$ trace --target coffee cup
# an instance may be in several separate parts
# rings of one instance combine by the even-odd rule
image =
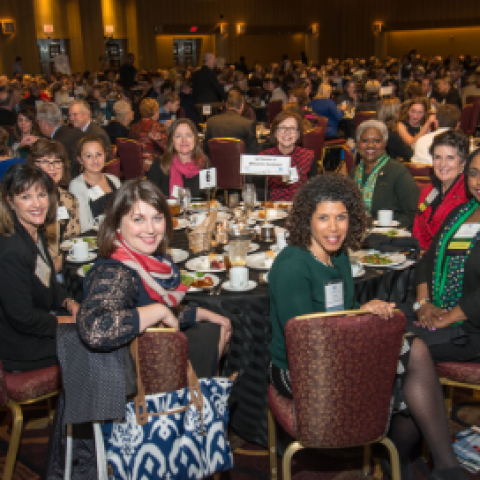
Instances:
[[[87,260],[89,254],[88,243],[83,241],[79,241],[75,243],[74,243],[72,247],[69,252],[69,253],[75,261],[76,260],[82,261],[83,260]]]
[[[386,227],[390,227],[393,220],[393,211],[391,210],[379,210],[378,213],[378,218],[377,216],[379,226]]]
[[[244,289],[248,286],[249,275],[248,268],[243,266],[231,267],[229,272],[230,284],[232,288],[239,289]]]

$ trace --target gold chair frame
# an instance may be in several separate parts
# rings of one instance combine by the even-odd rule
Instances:
[[[2,480],[10,480],[12,479],[20,442],[23,425],[23,412],[22,407],[46,400],[48,401],[49,416],[51,409],[49,399],[58,394],[60,390],[56,390],[47,394],[31,399],[26,400],[22,402],[18,402],[9,398],[6,406],[12,412],[12,431],[10,439],[9,446],[3,473]]]
[[[352,445],[341,447],[327,448],[329,447],[318,447],[324,449],[336,449],[357,447],[363,445],[363,471],[364,475],[369,474],[371,462],[371,445],[377,443],[383,444],[388,450],[390,458],[392,480],[401,480],[399,456],[396,448],[392,441],[386,436],[382,436],[373,441],[366,444]],[[274,415],[268,405],[267,410],[268,440],[268,448],[270,464],[270,480],[278,480],[276,445],[276,428]],[[283,480],[291,480],[291,463],[293,455],[297,452],[305,448],[313,448],[304,446],[298,441],[293,441],[287,448],[284,453],[282,460],[282,466]],[[372,314],[366,310],[345,310],[334,312],[323,312],[315,314],[308,314],[295,317],[295,320],[300,320],[308,318],[318,318],[343,315],[361,315]],[[401,310],[393,310],[398,313]]]

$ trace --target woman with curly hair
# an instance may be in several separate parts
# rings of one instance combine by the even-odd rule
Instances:
[[[326,296],[326,285],[332,283],[341,284],[343,291],[343,302],[334,309],[348,310],[358,308],[347,250],[360,244],[366,227],[366,218],[362,195],[350,178],[337,175],[315,177],[297,191],[287,225],[289,233],[289,244],[276,258],[269,274],[270,316],[272,327],[270,381],[279,394],[288,398],[292,398],[284,329],[288,320],[296,316],[330,310]],[[410,336],[404,338],[399,364],[399,373],[393,389],[394,409],[389,435],[399,451],[402,480],[414,480],[418,478],[414,472],[410,460],[411,451],[423,434],[432,452],[436,464],[432,479],[468,479],[459,466],[450,444],[448,424],[444,412],[442,391],[427,347],[421,340]],[[392,317],[394,304],[372,299],[360,307],[387,319]]]
[[[397,130],[401,138],[407,145],[412,146],[421,137],[431,131],[431,127],[435,124],[435,115],[429,115],[430,103],[429,99],[426,97],[420,97],[414,99],[405,101],[402,105],[397,126]]]
[[[175,120],[170,127],[165,149],[165,152],[161,158],[153,163],[146,177],[158,187],[167,198],[172,197],[174,187],[185,188],[189,188],[193,197],[200,197],[199,180],[199,174],[200,170],[207,168],[209,163],[208,159],[204,154],[199,143],[197,130],[192,121],[186,118]]]

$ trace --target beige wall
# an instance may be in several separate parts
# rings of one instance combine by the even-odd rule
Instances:
[[[401,56],[412,48],[416,48],[419,53],[426,56],[432,56],[440,54],[443,56],[465,54],[477,55],[480,50],[480,27],[464,27],[462,28],[452,28],[404,31],[398,31],[386,32],[385,36],[386,40],[386,54],[397,58]]]
[[[183,36],[179,35],[158,35],[155,37],[157,58],[156,62],[157,68],[163,69],[172,67],[174,65],[173,58],[173,40],[179,38],[202,38],[201,51],[199,57],[200,63],[204,53],[215,51],[215,39],[214,35],[188,35]]]
[[[34,11],[33,5],[31,0],[0,0],[0,21],[13,20],[15,23],[16,32],[12,35],[4,35],[0,31],[0,74],[12,75],[12,66],[17,55],[23,57],[23,67],[25,72],[34,73],[38,72],[40,67],[39,61],[38,50],[36,42],[36,31]]]

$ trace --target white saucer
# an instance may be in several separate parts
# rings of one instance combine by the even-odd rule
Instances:
[[[97,256],[97,254],[93,252],[89,252],[89,254],[87,258],[82,260],[76,259],[71,255],[67,255],[66,259],[68,262],[75,263],[85,263],[93,261]]]
[[[222,289],[233,292],[244,292],[252,290],[257,287],[257,282],[253,281],[254,280],[249,280],[247,286],[244,288],[234,288],[230,286],[230,282],[228,281],[224,282],[222,286]]]

